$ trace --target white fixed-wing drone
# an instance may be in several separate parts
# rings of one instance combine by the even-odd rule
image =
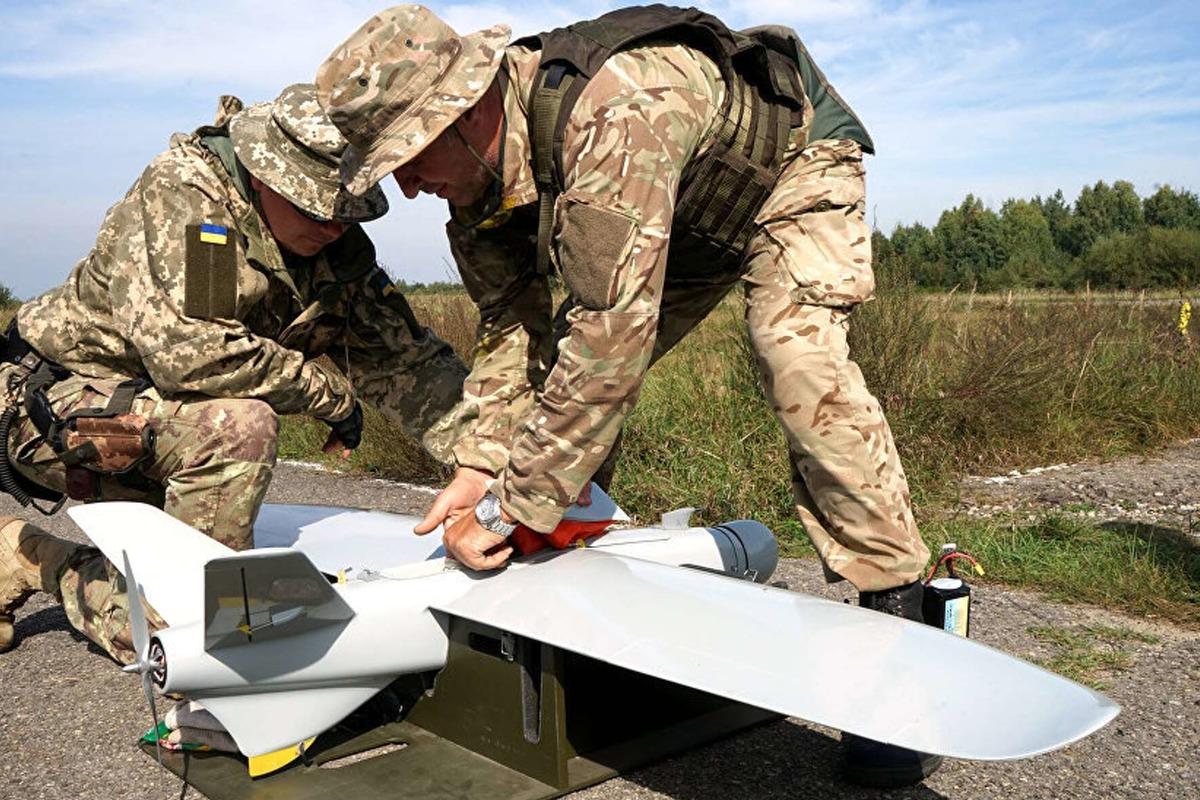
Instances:
[[[201,702],[227,729],[256,774],[271,772],[401,674],[438,670],[447,663],[447,618],[460,617],[608,663],[744,703],[904,747],[964,759],[993,760],[1022,758],[1057,749],[1092,733],[1115,717],[1120,708],[1103,695],[999,651],[918,623],[765,585],[777,564],[774,534],[757,522],[742,520],[708,528],[688,527],[689,509],[666,516],[660,526],[611,530],[580,547],[519,558],[499,573],[474,573],[446,560],[438,535],[419,537],[411,532],[419,518],[385,513],[302,506],[266,506],[256,527],[256,544],[276,545],[237,553],[149,505],[115,502],[73,507],[71,517],[128,579],[135,646],[146,691],[178,692]],[[620,516],[612,501],[599,492],[592,506],[572,513],[607,520]],[[149,635],[140,599],[144,597],[169,626]],[[959,713],[950,704],[966,693],[973,697],[970,714]]]

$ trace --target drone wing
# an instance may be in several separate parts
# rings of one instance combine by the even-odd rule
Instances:
[[[151,505],[131,502],[110,502],[75,506],[67,512],[110,562],[119,567],[124,563],[124,552],[135,566],[145,599],[169,626],[179,626],[199,621],[204,608],[204,566],[209,560],[233,556],[236,552]]]
[[[1021,758],[1060,748],[1104,726],[1120,709],[1105,696],[1001,652],[932,627],[858,608],[745,581],[582,548],[479,582],[467,594],[433,606],[438,611],[470,619],[625,668],[756,706],[904,747],[966,759],[993,760]]]

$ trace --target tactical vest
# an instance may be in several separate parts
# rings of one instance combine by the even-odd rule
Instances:
[[[718,272],[737,271],[754,230],[753,221],[778,180],[791,129],[803,124],[805,90],[814,109],[809,138],[850,138],[862,145],[865,152],[873,152],[872,142],[856,116],[829,85],[793,31],[776,25],[734,33],[715,17],[697,10],[656,5],[619,9],[597,18],[518,40],[515,44],[542,51],[529,111],[532,172],[539,192],[537,271],[548,272],[556,196],[564,190],[562,156],[564,133],[575,104],[589,81],[614,52],[648,40],[675,42],[694,47],[715,60],[727,88],[715,144],[684,170],[672,225],[670,261],[689,265],[688,271]]]

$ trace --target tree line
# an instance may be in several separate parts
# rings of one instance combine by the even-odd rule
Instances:
[[[889,235],[877,230],[872,235],[875,269],[881,273],[908,276],[916,285],[933,289],[974,288],[985,292],[1012,288],[1105,289],[1200,287],[1200,200],[1194,192],[1165,185],[1141,199],[1130,182],[1119,180],[1110,185],[1102,181],[1083,188],[1073,204],[1068,204],[1061,190],[1047,197],[1006,200],[997,213],[969,193],[957,207],[944,211],[932,229],[920,223],[897,225]],[[409,294],[461,292],[458,281],[412,282],[399,279],[396,286]],[[7,287],[0,285],[0,309],[20,302]]]
[[[1194,192],[1165,185],[1146,198],[1139,197],[1131,183],[1121,180],[1109,185],[1102,181],[1084,188],[1073,204],[1068,205],[1061,190],[1048,197],[1006,200],[996,213],[971,193],[956,207],[943,212],[932,230],[919,223],[896,226],[890,236],[876,230],[873,236],[875,266],[878,271],[907,274],[918,286],[946,289],[961,287],[989,291],[1012,288],[1119,289],[1190,287],[1200,285],[1200,200]]]

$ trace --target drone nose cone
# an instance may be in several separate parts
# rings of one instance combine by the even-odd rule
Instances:
[[[753,575],[756,582],[765,583],[774,572],[778,564],[778,545],[774,534],[762,523],[752,520],[736,520],[719,525],[739,542],[744,553],[748,573]]]

